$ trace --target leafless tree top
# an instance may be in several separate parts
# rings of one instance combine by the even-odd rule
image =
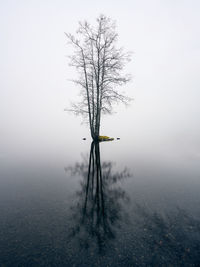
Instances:
[[[73,105],[73,111],[78,114],[89,114],[90,127],[97,130],[100,124],[101,113],[111,113],[113,103],[118,102],[129,103],[130,98],[120,93],[117,88],[130,80],[130,75],[123,75],[123,69],[125,65],[130,59],[130,53],[124,52],[123,48],[117,48],[116,46],[118,35],[116,31],[115,23],[109,18],[101,14],[97,19],[97,25],[94,27],[87,22],[79,22],[79,27],[75,35],[65,33],[68,39],[74,48],[74,54],[70,56],[70,65],[76,68],[79,75],[78,79],[72,81],[79,85],[80,85],[83,90],[81,91],[82,99],[81,103]]]

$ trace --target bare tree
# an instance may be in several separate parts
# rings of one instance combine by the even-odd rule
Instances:
[[[78,79],[72,81],[81,86],[82,90],[81,93],[82,99],[80,103],[72,104],[72,108],[70,110],[77,114],[86,115],[89,121],[92,140],[98,140],[100,128],[101,117],[102,113],[112,113],[113,104],[117,102],[122,102],[126,104],[130,101],[130,98],[118,92],[117,86],[127,83],[130,79],[130,75],[124,75],[122,72],[126,62],[130,61],[130,53],[125,53],[122,48],[116,48],[116,44],[118,36],[115,30],[115,23],[110,19],[103,15],[100,15],[97,19],[97,24],[95,28],[86,21],[82,23],[80,21],[76,36],[65,33],[68,39],[74,48],[74,54],[70,56],[70,65],[75,67],[79,74]]]

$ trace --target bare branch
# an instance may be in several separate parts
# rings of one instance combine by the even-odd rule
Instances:
[[[99,135],[101,113],[106,113],[110,114],[112,112],[113,104],[116,103],[121,102],[125,104],[129,103],[131,99],[123,94],[118,92],[118,87],[123,85],[130,81],[130,76],[121,74],[127,62],[130,61],[130,53],[126,53],[122,48],[116,48],[116,44],[118,36],[115,30],[115,23],[110,19],[103,15],[100,15],[97,19],[97,27],[92,27],[87,21],[83,22],[79,22],[79,26],[76,38],[74,35],[65,33],[70,43],[74,47],[75,51],[74,54],[70,56],[70,65],[76,68],[80,76],[72,81],[83,89],[81,92],[82,101],[77,104],[72,104],[72,108],[66,110],[73,112],[77,115],[88,116],[90,125],[91,135],[93,139]]]

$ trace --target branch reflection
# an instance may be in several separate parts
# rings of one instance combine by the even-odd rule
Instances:
[[[91,145],[89,159],[88,163],[86,159],[81,163],[77,163],[72,167],[66,168],[66,171],[70,171],[72,175],[78,174],[82,176],[81,187],[80,191],[77,192],[77,203],[75,206],[71,207],[73,215],[73,228],[71,232],[71,237],[78,237],[81,246],[89,247],[92,239],[98,246],[99,251],[101,252],[107,240],[114,239],[115,235],[116,229],[120,227],[120,223],[128,217],[123,209],[123,204],[128,202],[129,199],[126,193],[121,187],[118,182],[131,176],[126,168],[119,172],[113,172],[113,162],[108,161],[101,163],[100,152],[100,146],[98,142],[92,142]]]

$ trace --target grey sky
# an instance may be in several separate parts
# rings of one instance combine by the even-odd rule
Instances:
[[[37,144],[42,142],[47,149],[49,143],[56,139],[55,146],[61,145],[61,137],[67,135],[77,137],[90,134],[86,127],[80,128],[80,120],[62,111],[78,93],[78,89],[67,80],[73,77],[74,71],[68,67],[66,55],[70,52],[64,32],[75,32],[79,20],[86,19],[94,23],[96,17],[102,13],[116,20],[119,37],[119,44],[134,52],[132,61],[127,67],[127,71],[133,75],[133,82],[129,84],[123,89],[135,99],[131,106],[127,109],[121,106],[117,108],[117,115],[105,118],[102,123],[102,134],[127,137],[131,135],[137,140],[144,138],[143,144],[148,147],[148,138],[153,142],[176,143],[182,149],[188,149],[199,158],[199,139],[200,131],[199,122],[200,108],[199,104],[200,94],[200,79],[199,75],[200,65],[200,2],[192,0],[184,1],[170,0],[150,1],[128,0],[124,1],[114,0],[109,1],[103,0],[45,1],[1,0],[0,5],[0,74],[0,112],[1,154],[21,148],[29,143],[33,150],[38,148]]]

